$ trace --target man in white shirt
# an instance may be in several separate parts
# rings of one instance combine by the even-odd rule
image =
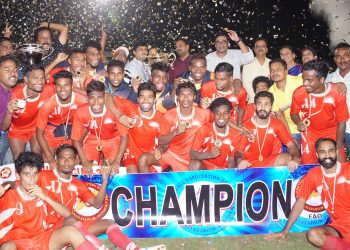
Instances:
[[[241,77],[240,70],[240,66],[246,64],[250,63],[254,58],[253,52],[246,46],[242,40],[235,31],[231,30],[227,30],[227,32],[220,32],[216,35],[215,40],[215,45],[216,51],[211,53],[206,56],[207,64],[207,69],[211,72],[213,72],[215,68],[219,63],[224,62],[230,63],[234,68],[234,79],[238,78],[239,80]],[[228,49],[229,37],[233,41],[238,45],[239,49]]]
[[[142,83],[143,82],[147,82],[150,78],[150,72],[149,67],[145,66],[144,62],[148,54],[148,49],[147,44],[141,41],[137,41],[134,45],[133,48],[133,52],[134,56],[133,60],[132,60],[126,64],[125,69],[126,70],[130,72],[130,76],[133,78],[140,78]]]
[[[255,41],[254,52],[256,56],[253,60],[252,62],[243,66],[242,79],[243,85],[246,90],[247,90],[248,98],[248,103],[253,103],[254,101],[254,92],[253,88],[252,83],[255,78],[259,76],[264,76],[269,77],[270,72],[269,69],[269,65],[270,59],[266,57],[266,56],[268,52],[267,41],[263,38],[257,38]]]
[[[347,104],[349,108],[350,102],[350,95],[349,91],[350,87],[350,46],[349,44],[345,42],[341,42],[336,46],[334,60],[337,66],[337,68],[335,72],[328,74],[327,78],[326,79],[326,83],[331,82],[335,83],[340,82],[346,83],[345,84],[348,90],[347,97]],[[348,120],[346,124],[346,130],[345,139],[348,149],[350,149],[350,120]]]

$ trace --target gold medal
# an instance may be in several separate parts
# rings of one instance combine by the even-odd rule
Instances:
[[[65,140],[68,141],[70,140],[70,137],[67,133],[65,136]]]
[[[205,97],[201,100],[203,100],[203,104],[207,106],[208,105],[210,105],[212,101],[211,98],[207,97]]]
[[[103,147],[99,144],[96,148],[97,151],[101,152],[103,148],[101,148]]]
[[[306,117],[303,121],[304,124],[308,127],[309,127],[311,123],[309,119],[307,118]]]
[[[220,139],[216,139],[214,142],[214,144],[215,146],[220,148],[222,145],[223,144],[221,140]]]
[[[258,158],[259,161],[262,162],[264,158],[262,158],[264,157],[260,154]]]

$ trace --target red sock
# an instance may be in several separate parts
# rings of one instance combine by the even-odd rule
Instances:
[[[78,247],[74,248],[77,250],[96,250],[96,248],[93,244],[86,240],[85,241],[81,243]]]
[[[103,249],[104,246],[102,242],[98,240],[96,236],[89,232],[79,220],[78,222],[74,223],[74,226],[79,230],[86,240],[90,242],[95,248],[99,249]]]
[[[110,226],[106,232],[110,241],[116,246],[124,250],[138,250],[139,248],[133,243],[131,239],[120,230],[119,226],[115,224],[115,225]]]
[[[348,242],[344,240],[339,237],[335,236],[326,236],[326,239],[324,244],[322,247],[323,250],[350,250],[350,242]]]

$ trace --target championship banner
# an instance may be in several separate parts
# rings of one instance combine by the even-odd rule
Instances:
[[[287,218],[296,199],[295,194],[304,176],[313,165],[299,167],[296,171],[290,173],[286,167],[260,168],[241,170],[230,169],[224,170],[138,174],[117,175],[110,179],[107,190],[108,196],[100,209],[96,209],[80,201],[76,206],[74,215],[81,220],[100,219],[113,219],[130,238],[165,238],[198,237],[231,236],[246,234],[262,234],[281,231],[286,223]],[[310,195],[306,206],[291,231],[296,232],[303,232],[312,227],[323,225],[328,222],[329,217],[322,204],[320,195],[316,191]],[[86,182],[93,193],[97,194],[102,180],[101,175],[95,175],[90,178],[84,175],[77,175],[77,177]],[[81,172],[81,165],[77,172]],[[94,169],[97,174],[98,169]]]

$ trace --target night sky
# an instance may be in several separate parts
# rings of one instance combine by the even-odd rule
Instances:
[[[43,21],[67,23],[70,27],[69,42],[70,47],[81,47],[88,39],[100,39],[99,20],[104,17],[108,26],[109,36],[106,49],[114,49],[120,45],[132,46],[134,41],[141,39],[156,47],[169,52],[174,50],[174,39],[179,36],[188,38],[193,52],[210,52],[213,48],[213,40],[214,34],[226,27],[237,31],[240,37],[252,48],[253,40],[259,36],[266,38],[270,47],[269,57],[277,57],[279,47],[283,45],[290,45],[298,50],[307,45],[315,47],[321,57],[328,57],[330,52],[329,47],[328,25],[325,18],[313,16],[310,10],[309,1],[295,0],[239,0],[230,1],[218,0],[194,0],[190,1],[180,0],[155,0],[151,1],[129,0],[81,0],[77,1],[59,0],[34,0],[30,1],[18,0],[0,0],[0,27],[4,28],[6,20],[14,25],[13,41],[17,44],[33,42],[33,29]]]

